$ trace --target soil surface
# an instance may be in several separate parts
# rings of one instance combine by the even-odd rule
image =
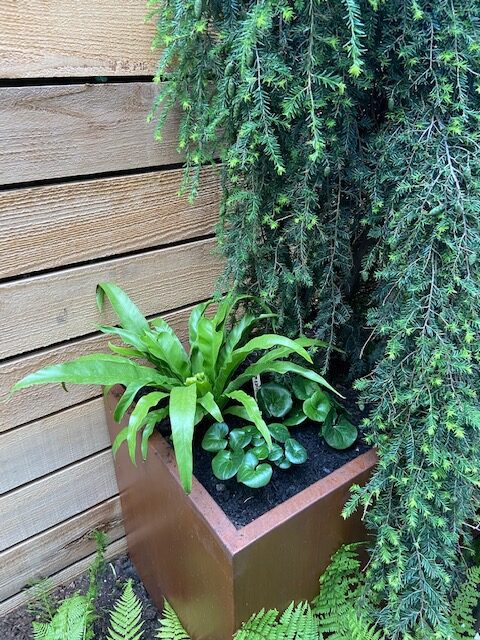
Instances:
[[[220,482],[213,474],[211,468],[212,454],[203,450],[199,445],[194,452],[194,474],[222,509],[237,529],[243,527],[271,509],[329,474],[368,450],[368,446],[360,439],[356,444],[347,450],[339,451],[328,446],[319,434],[319,424],[305,422],[301,425],[290,428],[291,435],[304,446],[308,453],[308,460],[300,465],[292,465],[288,470],[282,470],[272,464],[273,474],[270,483],[261,489],[252,489],[234,479]]]
[[[288,470],[281,470],[272,463],[273,475],[269,484],[259,489],[252,489],[243,484],[237,482],[235,478],[227,481],[220,481],[213,475],[211,464],[213,454],[202,449],[201,442],[204,432],[209,425],[201,425],[197,428],[194,441],[194,475],[214,499],[237,529],[241,528],[276,506],[323,478],[369,449],[363,439],[361,429],[356,443],[347,450],[336,450],[327,445],[320,433],[321,424],[306,421],[300,425],[289,428],[291,435],[303,445],[308,453],[308,461],[299,465],[292,465]],[[342,403],[353,423],[359,426],[364,415],[356,404],[357,394],[349,388],[343,388],[337,384],[336,388],[346,397]],[[169,422],[165,421],[156,427],[169,441]],[[227,422],[234,427],[243,425],[231,416]]]
[[[144,640],[154,640],[161,614],[149,597],[132,564],[128,555],[123,555],[118,558],[107,563],[100,576],[100,591],[96,603],[98,618],[94,624],[95,640],[106,640],[109,624],[109,613],[122,593],[126,581],[131,578],[133,582],[134,589],[142,604],[144,625]],[[0,619],[0,640],[33,640],[31,622],[37,618],[27,607],[21,607]],[[88,587],[88,574],[83,574],[70,583],[55,590],[52,595],[55,602],[59,603],[73,593],[78,591],[85,593]]]

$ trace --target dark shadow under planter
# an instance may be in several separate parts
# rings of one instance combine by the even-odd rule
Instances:
[[[293,600],[312,599],[318,592],[318,578],[328,564],[331,556],[342,544],[366,539],[366,535],[359,514],[345,521],[340,514],[352,484],[366,482],[376,462],[376,454],[370,450],[266,513],[241,529],[236,529],[214,500],[194,477],[192,494],[186,496],[180,484],[172,448],[158,432],[150,438],[147,460],[133,467],[125,446],[120,447],[115,464],[130,555],[148,591],[160,608],[165,596],[194,640],[231,640],[233,634],[251,614],[263,608],[276,608],[282,611]],[[113,410],[123,389],[115,386],[105,398],[108,425],[112,441],[127,421],[119,425],[113,421]]]

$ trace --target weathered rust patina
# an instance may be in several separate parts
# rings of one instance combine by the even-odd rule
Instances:
[[[352,484],[366,482],[376,462],[375,452],[369,451],[297,494],[242,528],[237,530],[214,500],[194,477],[192,493],[186,496],[180,484],[172,448],[158,432],[150,438],[147,460],[133,467],[125,447],[120,447],[115,464],[129,549],[132,559],[148,591],[158,606],[162,607],[164,596],[168,599],[193,640],[231,640],[234,631],[253,613],[264,607],[282,610],[293,600],[311,599],[318,591],[318,578],[327,565],[331,556],[342,544],[366,539],[366,534],[358,515],[345,521],[340,514]],[[112,441],[125,422],[119,425],[113,421],[113,411],[122,387],[116,387],[105,397],[107,418]]]

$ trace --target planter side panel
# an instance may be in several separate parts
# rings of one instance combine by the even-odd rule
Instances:
[[[366,483],[372,468],[363,469],[360,460],[354,476],[346,471],[340,474],[342,481],[334,483],[333,479],[326,493],[316,501],[302,507],[302,493],[297,496],[300,510],[238,551],[234,557],[235,610],[237,628],[255,612],[263,608],[275,608],[282,612],[292,601],[310,600],[319,593],[319,577],[329,564],[331,556],[341,545],[366,540],[367,535],[359,514],[345,521],[341,516],[342,509],[348,497],[350,486],[355,483]],[[324,482],[331,480],[327,477]]]
[[[139,461],[136,468],[132,465],[125,447],[120,447],[115,465],[130,556],[149,593],[158,606],[162,609],[164,596],[168,593],[168,599],[187,630],[195,640],[230,640],[234,623],[232,571],[232,559],[229,553],[218,541],[190,498],[186,496],[171,470],[172,454],[155,434],[150,441],[149,452],[146,462]],[[116,398],[111,395],[107,399],[107,419],[112,440],[122,426],[113,422],[111,415]]]

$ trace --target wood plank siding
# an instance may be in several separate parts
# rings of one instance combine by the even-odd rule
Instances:
[[[108,338],[98,332],[97,324],[116,320],[108,308],[100,314],[95,305],[95,284],[109,279],[124,288],[148,317],[163,316],[185,340],[187,318],[193,306],[211,295],[223,265],[215,251],[214,229],[219,214],[220,186],[217,167],[204,168],[201,192],[194,202],[178,194],[182,180],[181,157],[177,150],[178,110],[170,116],[161,142],[154,140],[154,124],[146,121],[159,87],[150,82],[158,55],[150,49],[155,26],[144,21],[146,10],[144,0],[60,0],[4,1],[0,2],[0,304],[0,596],[0,616],[27,601],[25,587],[30,579],[50,576],[54,586],[71,580],[91,563],[96,546],[89,532],[99,528],[107,533],[109,559],[126,550],[120,504],[99,386],[71,386],[67,393],[58,385],[39,386],[19,392],[7,403],[2,402],[16,380],[41,367],[107,349]]]

